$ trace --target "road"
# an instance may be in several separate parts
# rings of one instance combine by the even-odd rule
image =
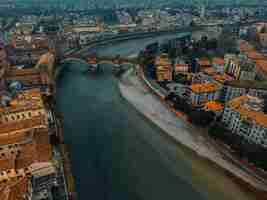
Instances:
[[[118,87],[118,80],[112,76],[110,66],[106,65],[103,75],[91,75],[83,72],[88,68],[84,64],[73,62],[67,64],[67,68],[58,81],[57,88],[57,106],[64,116],[64,130],[66,142],[69,145],[74,174],[76,181],[79,200],[95,199],[102,200],[161,200],[169,199],[204,200],[208,199],[215,200],[252,200],[256,199],[253,195],[243,190],[217,168],[202,160],[196,155],[171,140],[158,128],[140,114],[128,103],[121,97]],[[124,56],[130,56],[136,54],[145,44],[150,43],[153,39],[143,39],[145,40],[131,41],[97,48],[99,54],[108,56],[120,54]],[[160,40],[168,38],[164,35]]]

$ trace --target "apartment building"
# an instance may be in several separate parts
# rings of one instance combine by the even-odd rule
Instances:
[[[227,103],[223,113],[222,121],[225,125],[227,129],[234,133],[239,135],[247,141],[261,146],[267,148],[267,116],[263,111],[262,113],[263,102],[260,98],[256,97],[248,96],[241,96],[231,100]]]
[[[256,66],[254,62],[244,56],[240,55],[239,55],[232,58],[228,59],[228,63],[226,63],[226,73],[234,77],[235,79],[240,80],[255,80],[256,74]]]
[[[194,106],[202,106],[206,103],[210,101],[215,101],[219,99],[220,90],[220,86],[217,84],[213,82],[208,82],[206,83],[202,83],[192,84],[190,88],[189,103]]]
[[[231,81],[227,81],[224,83],[220,99],[224,102],[226,102],[234,98],[245,95],[249,95],[261,98],[265,97],[265,96],[267,93],[267,84],[264,82],[260,81],[244,80],[246,81],[237,80],[233,80]]]
[[[172,81],[172,73],[173,71],[171,63],[168,58],[168,55],[164,54],[161,55],[161,56],[157,58],[155,62],[156,70],[156,78],[158,82],[168,81]]]

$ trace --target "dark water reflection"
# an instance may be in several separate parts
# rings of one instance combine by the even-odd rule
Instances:
[[[65,139],[70,149],[73,170],[76,180],[78,196],[80,200],[163,200],[170,199],[193,200],[216,199],[220,200],[237,199],[243,200],[252,199],[237,186],[233,184],[230,180],[217,170],[204,163],[188,151],[169,140],[159,129],[143,118],[143,116],[134,110],[132,106],[122,99],[119,92],[116,79],[111,74],[110,66],[106,66],[104,74],[97,76],[93,76],[83,72],[86,66],[80,63],[68,63],[68,70],[64,71],[58,82],[57,94],[58,108],[64,115],[64,127]],[[98,50],[105,54],[115,54],[125,51],[127,55],[137,52],[132,49],[137,49],[147,41],[141,41],[140,43],[134,42],[133,48],[128,49],[126,44]]]

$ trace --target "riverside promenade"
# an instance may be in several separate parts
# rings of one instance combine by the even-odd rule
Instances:
[[[137,70],[132,68],[123,75],[119,83],[119,88],[122,96],[147,118],[163,130],[176,142],[182,144],[195,152],[201,157],[212,161],[241,180],[260,191],[267,192],[267,186],[266,181],[256,175],[248,169],[244,169],[234,162],[230,161],[215,145],[202,134],[200,134],[201,130],[193,126],[182,117],[179,118],[174,112],[171,112],[167,105],[164,104],[159,98],[152,94],[150,90],[142,81],[146,80],[142,73],[137,77]]]

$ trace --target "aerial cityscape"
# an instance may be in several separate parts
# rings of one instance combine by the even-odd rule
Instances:
[[[0,0],[0,200],[163,200],[167,199],[208,200],[267,200],[267,1],[251,0],[191,0],[187,1],[175,0],[46,0]]]

